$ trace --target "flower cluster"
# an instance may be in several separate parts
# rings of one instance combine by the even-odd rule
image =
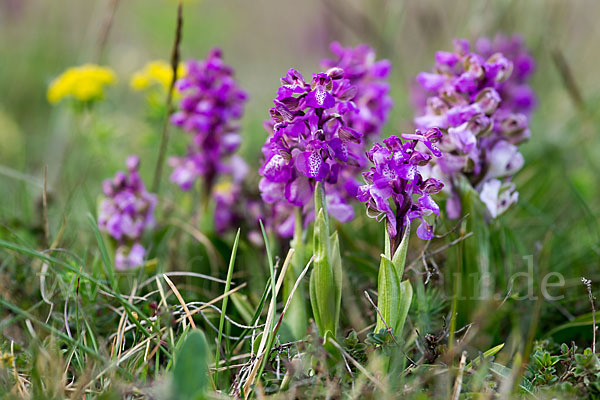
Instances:
[[[387,231],[394,249],[398,245],[406,227],[413,219],[420,219],[421,223],[417,230],[417,236],[427,241],[433,237],[433,226],[427,223],[424,217],[433,213],[439,216],[439,208],[430,195],[440,192],[444,185],[440,180],[433,178],[424,179],[420,171],[423,166],[427,165],[432,158],[431,153],[437,157],[443,155],[436,145],[442,137],[441,131],[436,128],[425,131],[416,130],[414,134],[402,134],[403,142],[396,136],[391,136],[383,141],[384,145],[377,143],[367,152],[367,157],[375,165],[363,174],[366,184],[359,188],[357,198],[367,206],[367,215],[380,219],[385,217],[387,226]],[[418,151],[418,144],[425,146],[430,152]]]
[[[116,241],[118,246],[116,251],[115,264],[117,269],[122,270],[142,265],[144,261],[145,249],[139,242],[143,233],[154,225],[154,212],[157,201],[156,196],[147,191],[138,171],[140,159],[136,156],[129,156],[126,162],[127,172],[118,172],[113,179],[106,180],[103,184],[103,191],[106,198],[101,202],[98,223],[99,229],[107,233]]]
[[[307,83],[298,71],[291,68],[281,80],[282,84],[274,101],[274,107],[270,110],[271,120],[266,124],[272,132],[263,147],[264,162],[259,171],[262,177],[259,186],[263,200],[268,203],[284,201],[292,205],[304,208],[304,213],[309,219],[312,212],[311,203],[315,182],[324,182],[329,213],[344,223],[354,218],[353,208],[346,203],[346,194],[354,188],[346,188],[343,181],[339,180],[340,174],[346,167],[356,167],[360,156],[351,152],[350,143],[362,143],[362,134],[347,125],[345,115],[358,112],[356,106],[351,100],[356,96],[356,88],[344,76],[344,71],[339,68],[332,68],[327,71],[314,74],[311,83]],[[292,234],[290,230],[279,234],[286,236]]]
[[[187,74],[177,81],[176,87],[182,94],[178,111],[172,115],[171,122],[194,136],[185,157],[170,158],[170,164],[174,169],[170,179],[179,185],[183,191],[191,188],[196,179],[202,178],[208,194],[220,174],[233,174],[237,182],[241,173],[242,159],[236,156],[229,158],[229,155],[237,150],[241,142],[237,121],[241,118],[247,94],[237,86],[233,76],[233,69],[224,63],[220,50],[213,48],[206,60],[186,62]]]
[[[389,94],[390,88],[387,79],[391,70],[391,64],[389,60],[382,60],[376,61],[375,51],[366,44],[345,48],[338,42],[332,42],[330,49],[336,58],[321,60],[324,68],[338,67],[344,71],[344,78],[349,80],[356,88],[356,94],[353,101],[357,107],[358,112],[345,114],[345,120],[348,126],[362,133],[366,143],[378,139],[382,129],[387,121],[389,113],[393,105],[393,100]]]
[[[147,64],[140,70],[134,73],[130,81],[131,88],[137,91],[142,91],[152,89],[157,89],[162,92],[166,93],[170,85],[173,78],[173,70],[170,64],[162,60],[155,60]],[[186,75],[187,69],[184,64],[179,64],[177,71],[177,76],[180,78]]]
[[[343,77],[349,81],[356,89],[356,93],[352,101],[356,108],[356,112],[349,112],[344,115],[344,121],[347,126],[363,134],[363,140],[359,142],[352,141],[348,143],[349,151],[358,156],[358,164],[355,169],[349,166],[341,171],[340,178],[344,183],[348,200],[354,200],[360,183],[358,178],[369,162],[365,156],[366,146],[380,138],[381,131],[386,123],[394,101],[389,94],[390,88],[387,80],[391,70],[391,63],[387,60],[376,60],[375,51],[366,44],[345,48],[337,42],[333,42],[330,46],[331,51],[335,55],[335,59],[324,59],[321,63],[326,68],[341,68],[344,72]]]
[[[55,104],[59,102],[64,98],[73,98],[82,102],[87,102],[101,99],[104,93],[105,86],[114,84],[116,80],[116,75],[112,69],[92,64],[86,64],[81,66],[69,68],[51,82],[47,92],[47,98],[50,103]]]
[[[524,162],[517,146],[529,137],[527,108],[520,107],[518,101],[505,100],[502,95],[511,90],[511,74],[513,70],[513,62],[501,53],[494,53],[487,57],[470,51],[468,41],[455,39],[455,52],[436,52],[436,63],[432,73],[424,72],[417,75],[417,81],[426,92],[426,104],[415,121],[418,128],[423,129],[438,127],[444,132],[439,147],[444,154],[430,169],[430,174],[445,181],[450,197],[447,202],[447,213],[450,218],[458,218],[461,212],[460,198],[456,187],[456,180],[461,173],[479,193],[491,216],[495,217],[517,200],[518,195],[509,181],[511,176],[521,168]]]

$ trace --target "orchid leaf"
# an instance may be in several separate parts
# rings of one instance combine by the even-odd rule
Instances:
[[[398,320],[398,315],[400,299],[400,283],[398,279],[395,267],[390,259],[381,254],[381,259],[378,283],[378,307],[381,314],[378,319],[375,332],[378,332],[382,329],[392,328],[396,327]]]
[[[335,303],[334,316],[334,323],[335,329],[333,330],[334,336],[337,331],[339,323],[341,305],[342,283],[342,263],[338,235],[336,230],[330,237],[330,258],[331,269],[333,273],[334,287],[334,299]]]
[[[321,208],[315,221],[314,230],[314,237],[313,252],[314,250],[313,270],[311,278],[311,301],[314,314],[319,316],[319,320],[318,326],[321,334],[328,330],[335,332],[337,323],[335,317],[337,313],[336,308],[336,297],[335,280],[329,257],[329,249],[330,245],[329,241],[328,228],[324,215],[324,210]]]
[[[314,223],[313,242],[313,269],[310,280],[310,297],[314,316],[321,335],[330,330],[336,336],[340,311],[342,278],[341,271],[341,257],[339,249],[339,240],[336,232],[330,238],[329,231],[329,224],[326,210],[324,192],[321,184],[317,183],[315,190],[315,207],[317,215]]]
[[[395,335],[398,336],[402,335],[403,330],[404,326],[412,301],[413,294],[413,290],[409,280],[404,280],[400,285],[400,297],[398,311],[398,316],[396,325],[394,329]]]

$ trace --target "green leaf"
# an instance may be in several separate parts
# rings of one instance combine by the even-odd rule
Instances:
[[[335,328],[333,331],[333,337],[335,338],[339,324],[341,304],[342,286],[342,264],[338,234],[336,230],[330,237],[330,252],[329,256],[331,267],[333,273],[334,289],[334,299],[335,303],[334,316],[334,324]]]
[[[378,316],[376,327],[374,332],[378,332],[382,329],[387,329],[386,324],[393,329],[395,328],[398,322],[400,298],[400,283],[397,276],[396,269],[391,260],[384,255],[381,255],[381,259],[378,283],[378,308],[385,322]],[[393,333],[396,334],[395,329]]]
[[[330,263],[329,256],[329,251],[330,245],[329,241],[328,228],[324,214],[324,210],[322,208],[319,212],[314,225],[314,239],[313,249],[314,253],[313,270],[311,277],[311,302],[314,313],[319,315],[320,324],[317,325],[322,335],[327,329],[336,332],[337,321],[335,320],[336,312],[336,302],[335,279]]]
[[[410,224],[408,224],[405,229],[400,245],[396,250],[392,259],[387,255],[382,255],[378,280],[378,307],[385,320],[396,336],[401,335],[405,320],[412,301],[412,287],[408,281],[402,282],[402,278],[404,270],[410,234]],[[379,316],[375,332],[387,328]],[[386,236],[385,250],[388,255],[391,252],[390,248],[389,237],[386,230]]]
[[[339,348],[335,346],[332,342],[337,343],[335,334],[332,331],[328,330],[323,334],[323,347],[332,358],[329,360],[331,361],[330,366],[333,367],[336,363],[336,361],[342,361],[342,354],[339,349]]]
[[[317,215],[315,220],[313,234],[313,270],[311,274],[309,291],[314,316],[321,335],[328,331],[332,332],[334,337],[337,333],[341,300],[342,274],[341,258],[337,233],[329,237],[329,224],[326,209],[324,190],[321,184],[317,183],[315,190],[315,207]]]
[[[455,331],[457,326],[463,326],[472,321],[473,315],[479,306],[491,296],[493,285],[490,262],[491,258],[490,249],[490,235],[489,228],[484,216],[485,208],[478,195],[466,178],[461,178],[458,183],[463,215],[470,214],[462,224],[460,231],[462,235],[472,232],[472,236],[452,247],[450,265],[456,265],[452,278],[455,306],[452,312],[454,326],[450,326],[451,332]]]
[[[402,335],[403,330],[404,326],[412,300],[413,294],[413,290],[409,280],[406,280],[401,283],[400,288],[400,297],[398,313],[398,319],[397,324],[394,330],[396,336]]]
[[[295,249],[290,268],[287,270],[283,285],[283,300],[287,301],[295,285],[297,280],[305,266],[306,262],[305,258],[304,241],[303,220],[300,206],[294,208],[295,222],[294,236],[290,244],[291,247]],[[289,327],[294,340],[299,340],[306,334],[307,326],[307,313],[305,295],[306,293],[304,281],[300,281],[298,285],[295,293],[291,300],[289,307],[284,317],[284,321]]]
[[[198,330],[192,330],[187,333],[183,342],[175,354],[174,367],[172,371],[172,387],[173,399],[184,400],[194,400],[207,398],[205,393],[208,385],[209,379],[208,365],[209,349],[205,338],[202,332]]]
[[[309,295],[313,312],[313,316],[315,323],[319,329],[322,325],[319,309],[317,303],[316,285],[315,280],[316,275],[313,270],[311,274],[309,282]]]
[[[385,229],[384,238],[384,253],[387,258],[392,259],[391,250],[391,244],[389,234],[388,235],[387,223],[384,224]]]
[[[321,182],[316,182],[315,189],[314,199],[315,203],[315,212],[317,213],[323,209],[326,225],[329,226],[329,222],[327,210],[327,206],[325,193],[323,185]]]

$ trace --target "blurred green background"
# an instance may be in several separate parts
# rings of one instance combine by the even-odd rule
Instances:
[[[292,66],[307,76],[319,69],[319,59],[329,56],[328,44],[335,39],[347,46],[365,42],[377,50],[378,57],[393,61],[392,90],[395,106],[383,136],[411,130],[413,112],[408,91],[416,73],[431,69],[435,50],[451,50],[454,36],[472,40],[501,33],[522,35],[538,63],[532,82],[540,103],[531,122],[532,139],[521,147],[527,163],[515,179],[520,195],[519,204],[505,215],[494,234],[504,245],[496,256],[507,263],[507,271],[524,265],[523,255],[537,256],[544,237],[552,231],[550,269],[566,276],[565,301],[547,304],[544,310],[547,325],[566,321],[574,314],[590,312],[581,276],[592,279],[595,292],[600,293],[600,237],[599,220],[600,146],[597,133],[600,122],[600,45],[600,1],[594,0],[464,1],[431,1],[337,0],[307,1],[185,0],[181,58],[204,58],[213,45],[223,48],[225,60],[235,68],[240,85],[251,94],[242,124],[243,155],[255,171],[266,134],[262,127],[280,78]],[[123,168],[125,156],[135,152],[142,158],[142,174],[149,183],[158,151],[161,123],[148,118],[144,96],[129,89],[131,74],[153,59],[169,59],[174,35],[177,2],[173,0],[51,0],[0,0],[0,223],[9,230],[33,238],[42,234],[41,198],[44,167],[48,168],[50,230],[56,232],[64,218],[68,226],[61,246],[74,249],[86,248],[90,234],[85,215],[95,211],[102,180]],[[45,100],[48,83],[68,67],[94,61],[114,68],[120,79],[94,111],[75,117],[64,105],[52,106]],[[183,151],[186,137],[172,128],[168,156]],[[175,201],[179,188],[167,182],[168,166],[162,191],[166,198]],[[353,223],[356,228],[368,224],[374,232],[377,223],[363,219]],[[102,52],[103,31],[111,24]],[[562,56],[567,65],[555,61]]]

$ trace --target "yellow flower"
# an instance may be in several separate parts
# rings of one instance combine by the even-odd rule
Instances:
[[[171,82],[173,75],[171,65],[163,60],[157,60],[148,63],[144,68],[134,73],[130,82],[130,86],[137,91],[141,91],[153,88],[158,88],[166,92]],[[186,74],[186,69],[184,65],[180,64],[177,73],[178,78],[180,78]]]
[[[86,64],[81,66],[69,68],[59,76],[52,81],[47,92],[47,97],[50,103],[55,104],[64,98],[71,97],[83,102],[100,99],[103,95],[105,86],[114,84],[116,81],[116,75],[112,69],[92,64]]]
[[[225,180],[221,182],[220,182],[214,186],[214,190],[215,194],[224,195],[222,196],[230,194],[233,190],[233,182],[229,180]]]
[[[14,362],[14,358],[11,354],[2,352],[0,352],[0,366],[4,367],[2,368],[12,367],[12,366]]]

